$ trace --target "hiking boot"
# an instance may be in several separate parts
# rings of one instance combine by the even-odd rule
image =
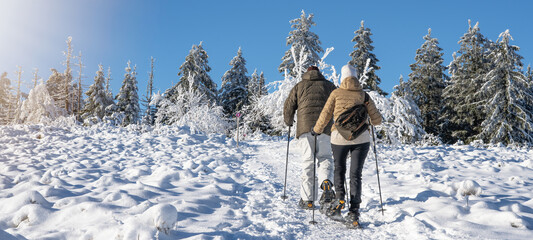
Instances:
[[[314,207],[313,201],[305,201],[302,199],[301,198],[298,204],[298,205],[301,209],[308,210],[312,210]]]
[[[342,220],[341,210],[344,209],[345,201],[341,199],[337,200],[333,200],[329,208],[326,213],[326,215],[334,220],[338,221],[342,221],[343,219]]]

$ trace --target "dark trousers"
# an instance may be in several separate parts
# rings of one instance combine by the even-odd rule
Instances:
[[[362,143],[364,144],[350,145],[338,145],[332,144],[332,149],[334,160],[334,181],[336,196],[337,199],[344,199],[345,195],[345,188],[347,161],[348,153],[351,153],[351,159],[349,175],[350,177],[350,210],[358,209],[361,202],[362,174],[363,166],[370,147],[370,143]]]

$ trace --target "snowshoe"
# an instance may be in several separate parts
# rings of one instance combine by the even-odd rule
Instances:
[[[343,200],[336,200],[332,202],[330,206],[327,210],[325,215],[336,221],[344,221],[344,219],[341,214],[341,210],[344,209],[345,201]]]
[[[362,229],[362,227],[359,222],[358,220],[356,221],[348,222],[347,220],[345,223],[346,227],[350,229]]]
[[[345,226],[351,229],[360,229],[361,227],[359,221],[359,213],[356,209],[355,211],[349,211],[347,215],[344,220],[345,220]]]
[[[329,209],[335,197],[335,191],[334,193],[332,182],[327,179],[325,180],[324,180],[320,187],[323,191],[323,192],[319,201],[320,205],[320,212],[324,214],[326,213],[327,209]]]
[[[305,201],[302,199],[301,198],[298,204],[299,208],[306,210],[312,210],[314,207],[313,201]]]

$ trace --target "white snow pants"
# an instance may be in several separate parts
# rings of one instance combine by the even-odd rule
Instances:
[[[316,173],[318,176],[318,182],[314,183],[316,187],[315,191],[315,195],[313,199],[311,199],[313,192],[313,182],[314,148],[315,146],[314,141],[315,137],[310,134],[312,133],[304,133],[299,137],[299,141],[301,141],[302,157],[302,174],[301,197],[304,201],[316,201],[318,194],[318,189],[321,183],[326,179],[332,181],[333,163],[332,153],[330,140],[330,136],[323,134],[317,136],[316,153],[317,160]],[[317,179],[315,176],[315,182]]]

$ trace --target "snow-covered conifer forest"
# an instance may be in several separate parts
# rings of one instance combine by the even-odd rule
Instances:
[[[6,72],[0,74],[0,239],[253,239],[257,238],[298,239],[530,239],[533,234],[533,105],[533,75],[530,67],[525,68],[519,47],[512,44],[513,38],[509,30],[504,30],[495,41],[484,37],[478,23],[466,25],[450,63],[443,62],[443,49],[429,28],[426,36],[420,36],[420,48],[413,50],[413,63],[404,63],[412,69],[407,77],[400,76],[392,93],[385,93],[379,85],[384,79],[379,78],[379,56],[375,54],[370,21],[354,27],[353,52],[347,54],[350,63],[362,73],[361,82],[383,116],[383,124],[375,127],[377,153],[369,153],[363,175],[362,230],[349,230],[317,213],[318,227],[307,224],[311,213],[297,209],[299,178],[299,144],[283,121],[284,100],[309,66],[316,65],[327,79],[340,86],[339,67],[327,63],[327,57],[335,46],[322,46],[319,35],[313,31],[314,16],[303,11],[299,17],[289,22],[292,29],[286,39],[287,51],[280,54],[279,79],[266,79],[261,69],[246,69],[246,50],[238,47],[223,76],[212,76],[206,41],[193,45],[179,68],[175,86],[157,91],[157,56],[140,63],[124,62],[124,70],[114,70],[114,79],[122,80],[121,88],[115,96],[110,89],[111,69],[101,65],[91,81],[83,83],[81,76],[82,56],[73,56],[72,38],[66,39],[64,69],[51,69],[52,74],[44,79],[37,79],[37,68],[33,79],[21,79],[21,68],[14,76]],[[384,216],[380,212],[374,160],[379,161],[385,209]],[[280,200],[288,145],[289,166],[288,201]],[[136,72],[136,64],[150,64],[152,70],[148,74]],[[138,89],[138,79],[148,79],[147,89]],[[21,82],[33,85],[27,94],[21,90]],[[220,87],[213,79],[221,79]],[[75,75],[78,65],[80,77]]]

